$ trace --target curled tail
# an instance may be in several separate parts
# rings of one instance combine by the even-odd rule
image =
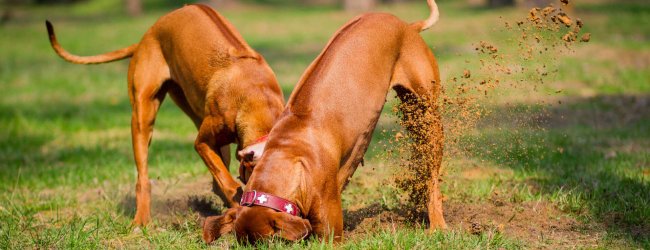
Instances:
[[[439,11],[437,5],[434,0],[427,0],[428,5],[430,10],[430,14],[428,18],[425,20],[420,21],[412,23],[410,26],[413,27],[419,31],[423,31],[429,28],[435,24],[439,19]]]
[[[90,56],[80,56],[74,55],[70,53],[61,47],[56,38],[52,24],[48,21],[46,21],[46,25],[49,37],[50,43],[52,47],[59,56],[69,62],[79,64],[96,64],[110,62],[127,58],[133,56],[134,52],[137,48],[138,44],[134,44],[128,47],[117,50],[110,52],[98,55]]]

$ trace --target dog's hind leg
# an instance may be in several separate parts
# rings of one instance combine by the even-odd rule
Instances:
[[[440,105],[437,99],[440,92],[440,82],[437,62],[431,52],[421,38],[417,37],[419,40],[406,44],[395,67],[393,78],[394,88],[403,104],[404,119],[407,119],[403,123],[411,133],[415,140],[420,140],[424,147],[417,150],[416,154],[433,154],[417,156],[421,159],[427,159],[421,164],[430,166],[428,173],[427,193],[428,197],[427,207],[431,230],[447,228],[443,215],[442,196],[440,189],[440,170],[442,161],[444,141],[444,134],[440,111]]]
[[[164,83],[169,79],[169,69],[163,57],[156,48],[148,51],[141,47],[134,57],[130,64],[128,77],[129,87],[129,94],[132,106],[132,118],[131,122],[132,140],[135,162],[137,167],[136,198],[136,213],[134,219],[133,224],[138,225],[145,225],[149,223],[151,218],[150,213],[150,204],[151,186],[148,175],[148,149],[151,142],[156,115],[166,95],[167,89]]]

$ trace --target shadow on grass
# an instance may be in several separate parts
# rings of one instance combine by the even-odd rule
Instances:
[[[344,230],[348,232],[354,232],[360,225],[364,224],[364,219],[378,219],[380,223],[387,224],[395,224],[393,223],[412,225],[421,225],[425,228],[429,228],[429,221],[427,213],[419,210],[413,206],[403,205],[394,208],[390,208],[380,203],[373,203],[363,208],[351,211],[347,209],[343,209],[344,225]]]
[[[130,124],[131,109],[127,99],[123,99],[116,103],[111,103],[107,101],[90,101],[86,102],[60,99],[46,101],[38,100],[30,100],[21,105],[14,105],[0,104],[0,121],[7,122],[37,122],[48,123],[57,122],[62,123],[62,129],[73,129],[69,126],[78,125],[75,123],[82,123],[88,128],[92,128],[118,125],[114,122],[120,122],[119,125],[128,125]]]
[[[167,209],[156,208],[157,211],[152,211],[154,217],[157,215],[169,216],[177,212],[183,213],[190,210],[199,214],[202,218],[212,216],[220,215],[223,207],[221,203],[215,202],[214,197],[209,197],[197,195],[191,195],[187,196],[175,197],[171,199],[165,199],[165,197],[152,197],[153,200],[164,200],[160,206]],[[132,218],[135,216],[136,206],[136,199],[134,193],[128,193],[121,199],[117,206],[117,211],[128,218]]]
[[[215,203],[213,199],[208,198],[199,196],[190,196],[187,202],[188,206],[194,211],[199,213],[202,217],[215,216],[221,214],[217,208],[221,207],[220,204]]]
[[[511,114],[521,121],[530,121],[521,128],[491,129],[489,124],[483,124],[479,138],[466,138],[465,142],[474,156],[510,167],[533,183],[541,194],[550,196],[561,209],[576,214],[585,221],[594,221],[604,226],[611,233],[631,238],[637,243],[647,248],[650,244],[650,96],[615,95],[586,98],[574,98],[563,100],[564,104],[540,113],[519,113],[515,110],[527,110],[520,107],[497,107],[494,113],[499,117],[487,117],[496,121],[503,120],[503,114]],[[531,124],[531,121],[539,121],[540,116],[547,118],[540,124]]]
[[[349,231],[353,231],[362,223],[364,219],[368,218],[372,218],[377,216],[383,212],[387,211],[389,209],[379,203],[374,203],[366,207],[353,211],[347,210],[349,209],[344,209],[343,213],[344,221],[344,230]]]

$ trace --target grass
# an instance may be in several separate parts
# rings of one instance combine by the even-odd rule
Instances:
[[[393,118],[384,115],[366,158],[367,166],[360,167],[343,196],[348,240],[335,246],[313,240],[290,245],[277,240],[260,247],[279,248],[368,248],[465,249],[488,248],[650,248],[650,89],[648,67],[650,63],[650,26],[647,6],[635,1],[620,3],[592,0],[579,3],[575,12],[586,22],[585,30],[592,33],[592,42],[576,46],[574,53],[544,59],[558,68],[539,93],[504,87],[482,102],[490,112],[475,128],[460,135],[459,152],[445,157],[444,193],[447,197],[446,212],[452,230],[427,234],[419,221],[392,221],[399,216],[399,195],[386,184],[395,170],[378,143],[393,135],[380,132],[393,129]],[[70,5],[11,7],[17,12],[14,19],[0,27],[0,84],[0,204],[0,248],[207,248],[201,241],[199,221],[206,211],[218,211],[223,208],[210,191],[209,175],[192,146],[196,132],[192,123],[168,100],[160,110],[150,152],[150,175],[154,181],[153,201],[154,225],[135,232],[129,224],[134,212],[134,168],[129,135],[130,109],[125,87],[127,60],[93,67],[68,64],[56,57],[49,46],[43,21],[50,18],[64,47],[77,54],[96,54],[135,43],[152,23],[172,7],[155,7],[153,1],[143,17],[133,18],[122,15],[119,4],[96,0]],[[246,5],[221,11],[256,50],[263,54],[277,75],[286,96],[337,28],[354,16],[336,9],[263,5]],[[490,10],[468,6],[462,1],[441,1],[442,21],[422,36],[438,56],[443,80],[460,75],[474,56],[473,45],[480,41],[505,41],[513,34],[494,29],[494,25],[526,15],[523,9]],[[411,21],[427,16],[423,3],[415,2],[398,5],[383,5],[378,8]],[[251,248],[237,244],[231,235],[216,242],[215,248]],[[543,100],[545,104],[531,103],[530,99]]]

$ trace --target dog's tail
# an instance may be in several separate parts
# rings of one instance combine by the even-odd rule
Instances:
[[[46,21],[46,25],[49,37],[50,43],[52,47],[59,56],[69,62],[79,64],[98,64],[103,63],[110,62],[123,59],[133,56],[134,52],[139,44],[134,44],[128,47],[117,50],[110,52],[98,55],[90,56],[80,56],[74,55],[70,53],[61,47],[56,38],[52,24],[48,21]]]
[[[429,17],[425,20],[419,21],[411,24],[411,27],[413,27],[420,32],[430,28],[431,27],[439,20],[439,11],[436,3],[435,0],[427,0],[428,5],[430,10],[430,13]]]

